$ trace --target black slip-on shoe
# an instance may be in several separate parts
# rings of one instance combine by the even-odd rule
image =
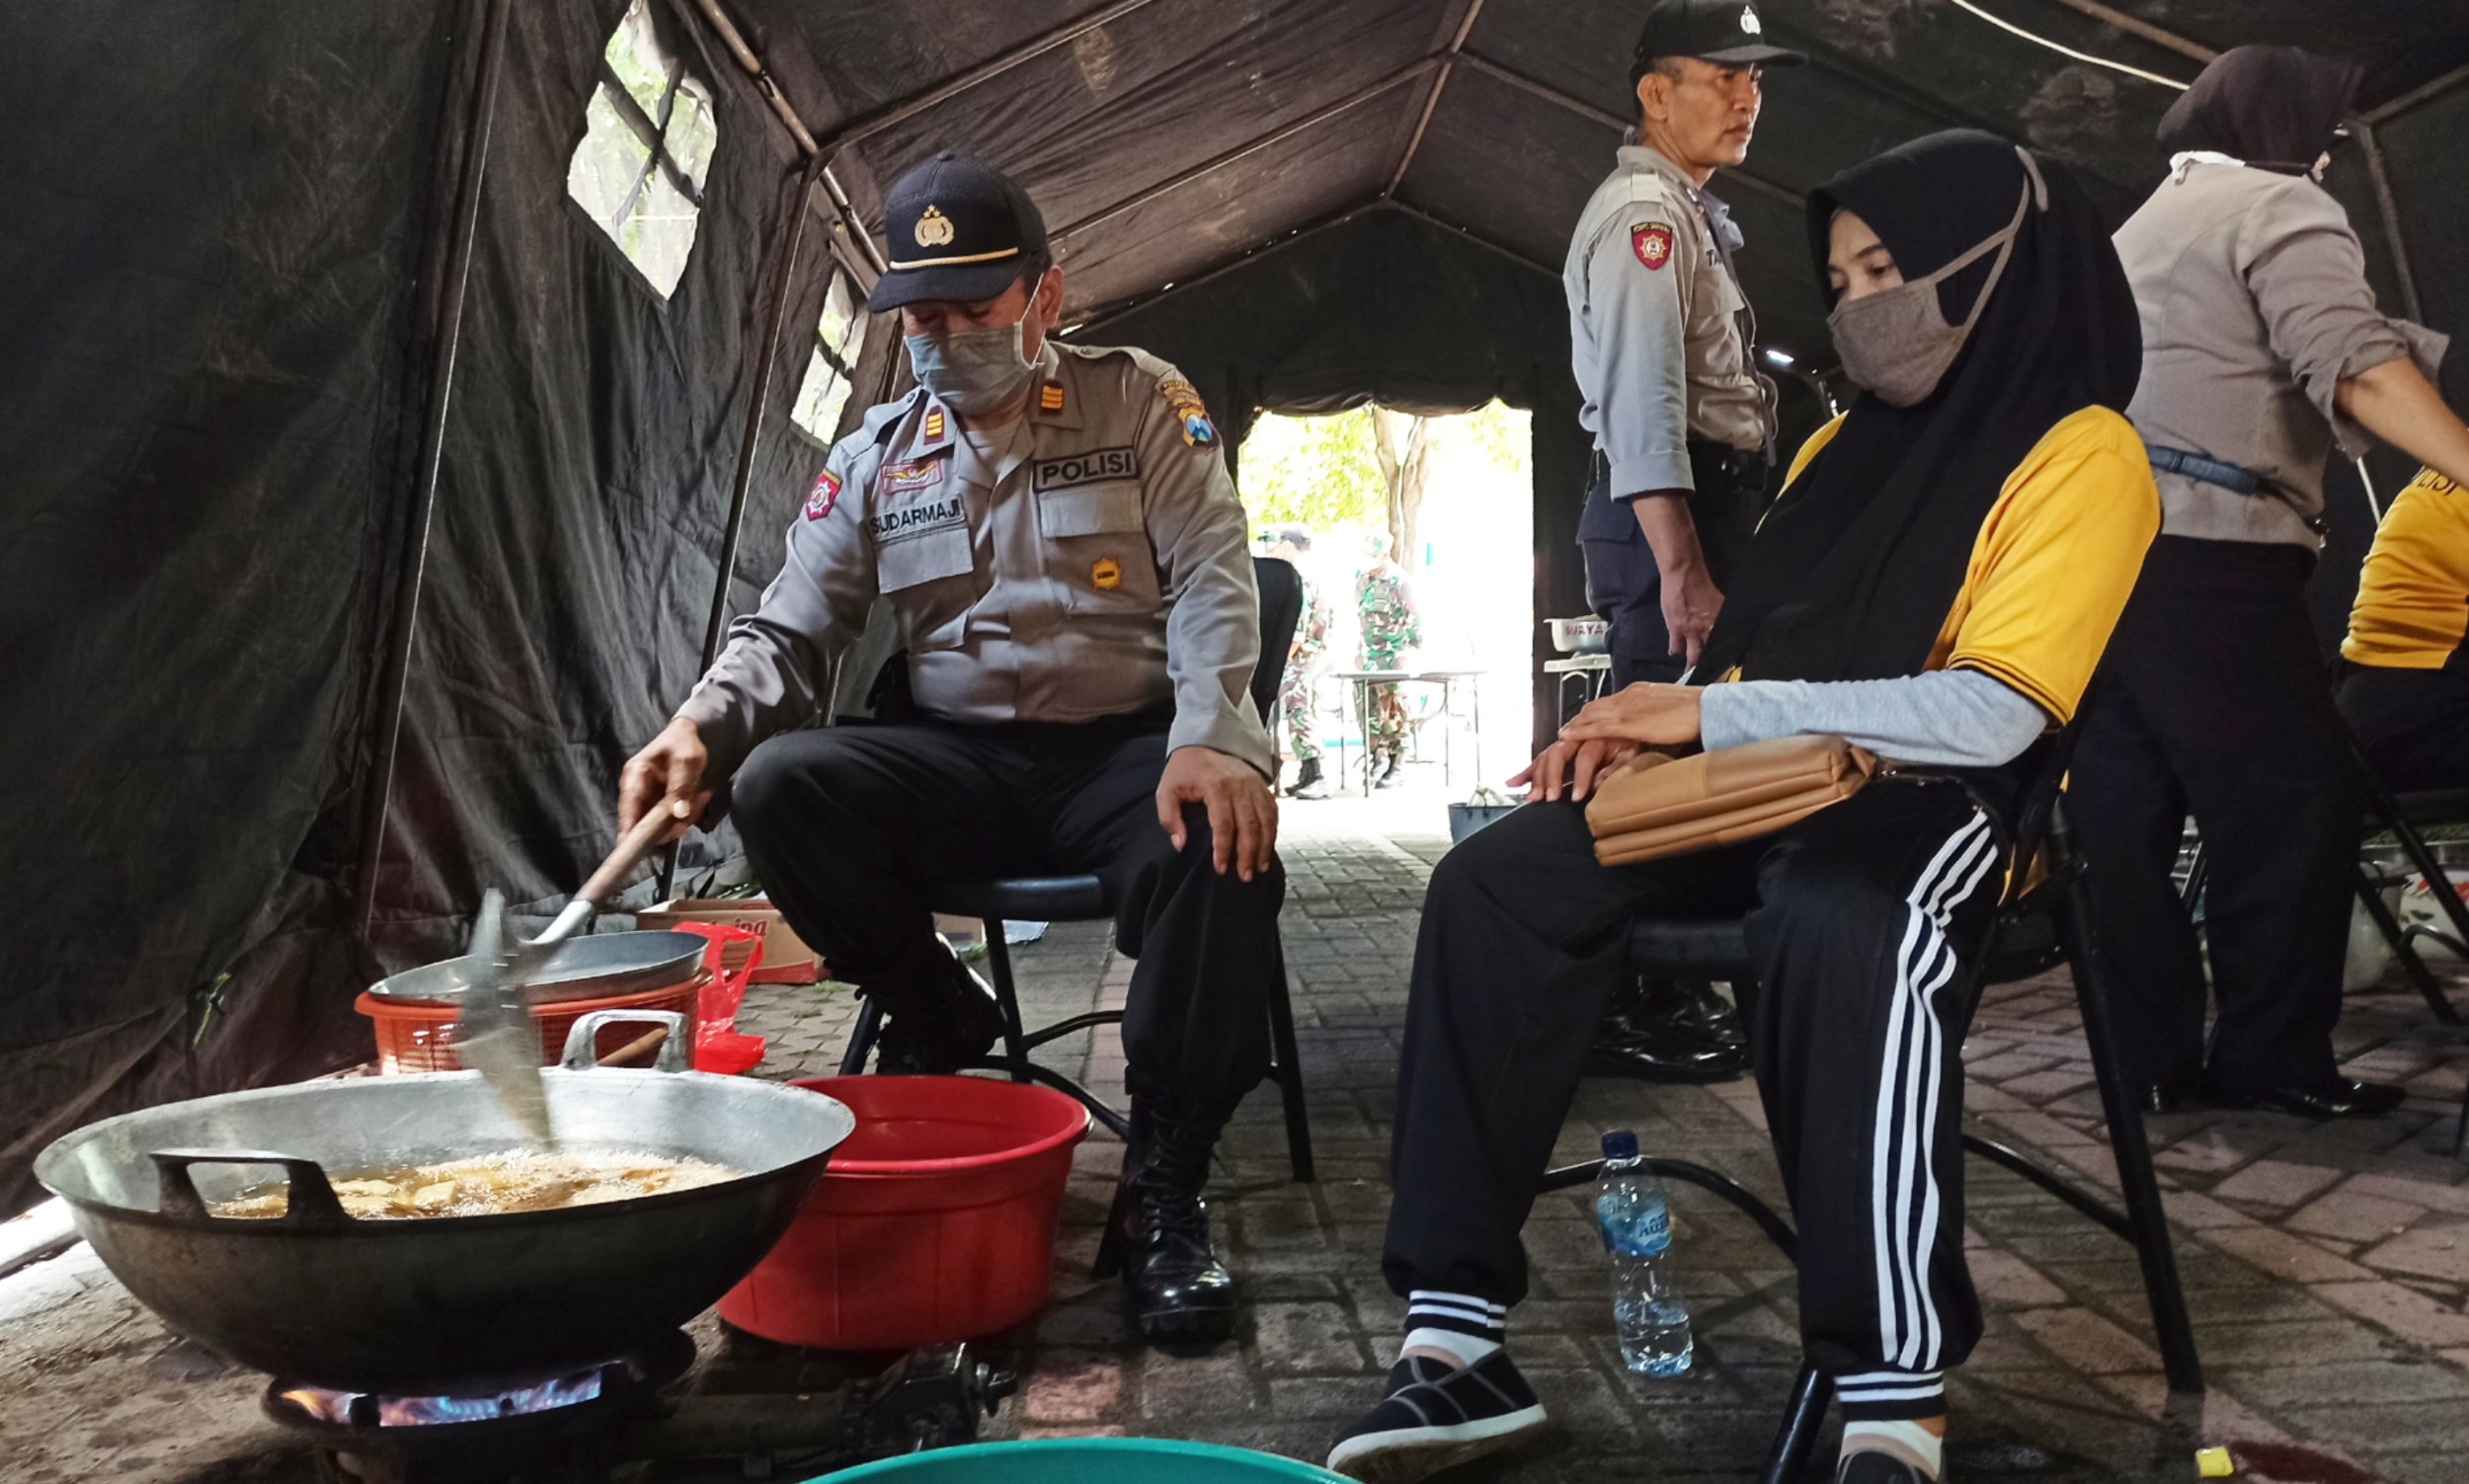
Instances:
[[[1327,1468],[1367,1484],[1407,1484],[1511,1445],[1547,1425],[1547,1415],[1503,1349],[1463,1369],[1426,1356],[1401,1359],[1388,1374],[1386,1397],[1342,1435],[1329,1453]]]
[[[1945,1484],[1940,1477],[1929,1474],[1902,1458],[1883,1451],[1864,1450],[1845,1455],[1839,1462],[1836,1484]]]
[[[2247,1089],[2206,1084],[2201,1097],[2213,1107],[2226,1110],[2261,1110],[2286,1113],[2317,1120],[2381,1117],[2401,1107],[2407,1091],[2398,1085],[2361,1082],[2341,1076],[2319,1086],[2287,1085]]]

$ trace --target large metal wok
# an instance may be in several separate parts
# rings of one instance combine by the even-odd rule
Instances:
[[[584,1208],[481,1216],[358,1220],[344,1213],[326,1178],[521,1148],[526,1140],[475,1071],[330,1081],[208,1097],[105,1120],[57,1140],[36,1161],[38,1179],[71,1206],[77,1226],[119,1280],[176,1330],[237,1361],[293,1381],[399,1395],[452,1394],[476,1381],[518,1383],[556,1376],[633,1350],[699,1313],[748,1273],[782,1234],[829,1155],[855,1126],[844,1104],[798,1088],[679,1070],[590,1069],[595,1032],[611,1019],[668,1024],[661,1065],[681,1069],[682,1029],[677,1016],[607,1010],[583,1017],[571,1032],[564,1065],[543,1072],[552,1123],[565,1147],[626,1149],[704,1160],[744,1173],[722,1184]],[[203,1206],[287,1177],[290,1209],[281,1218],[214,1218]]]

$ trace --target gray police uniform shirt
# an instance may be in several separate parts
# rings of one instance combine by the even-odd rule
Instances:
[[[1744,450],[1761,449],[1771,438],[1768,405],[1742,331],[1747,302],[1715,240],[1703,194],[1678,166],[1650,147],[1631,142],[1618,150],[1616,167],[1587,202],[1572,239],[1562,274],[1570,318],[1573,371],[1584,401],[1579,418],[1610,466],[1610,488],[1620,519],[1634,522],[1618,501],[1652,490],[1695,490],[1686,444],[1691,434]]]
[[[696,722],[717,777],[726,777],[763,737],[811,721],[829,697],[834,663],[857,640],[878,597],[890,608],[920,710],[955,723],[1082,722],[1172,706],[1168,746],[1208,745],[1270,772],[1271,745],[1247,691],[1258,655],[1258,603],[1243,512],[1196,393],[1170,365],[1139,350],[1067,347],[1048,342],[1028,413],[978,441],[963,435],[959,418],[921,389],[868,411],[859,430],[838,442],[788,534],[786,563],[756,610],[733,623],[727,648],[677,714]]]
[[[2114,243],[2137,303],[2144,352],[2141,380],[2127,412],[2147,445],[2183,450],[2253,471],[2270,489],[2255,497],[2156,468],[2167,535],[2317,547],[2324,466],[2335,441],[2353,458],[2370,444],[2366,430],[2338,412],[2334,398],[2340,380],[2412,354],[2431,376],[2447,338],[2377,310],[2357,237],[2339,201],[2309,179],[2245,166],[2225,156],[2203,152],[2176,157],[2171,174],[2115,235]]]

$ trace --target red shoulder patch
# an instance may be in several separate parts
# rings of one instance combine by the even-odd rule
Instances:
[[[827,468],[818,478],[804,506],[805,517],[810,520],[822,519],[828,516],[835,507],[842,487],[841,480]]]
[[[1649,270],[1660,271],[1670,262],[1673,243],[1673,230],[1667,223],[1654,222],[1634,225],[1631,228],[1633,250],[1638,261]]]

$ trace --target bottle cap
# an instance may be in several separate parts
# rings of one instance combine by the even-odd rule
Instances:
[[[1601,1146],[1603,1157],[1608,1160],[1622,1160],[1634,1159],[1639,1156],[1639,1145],[1635,1133],[1626,1130],[1617,1130],[1606,1133],[1602,1137]]]

